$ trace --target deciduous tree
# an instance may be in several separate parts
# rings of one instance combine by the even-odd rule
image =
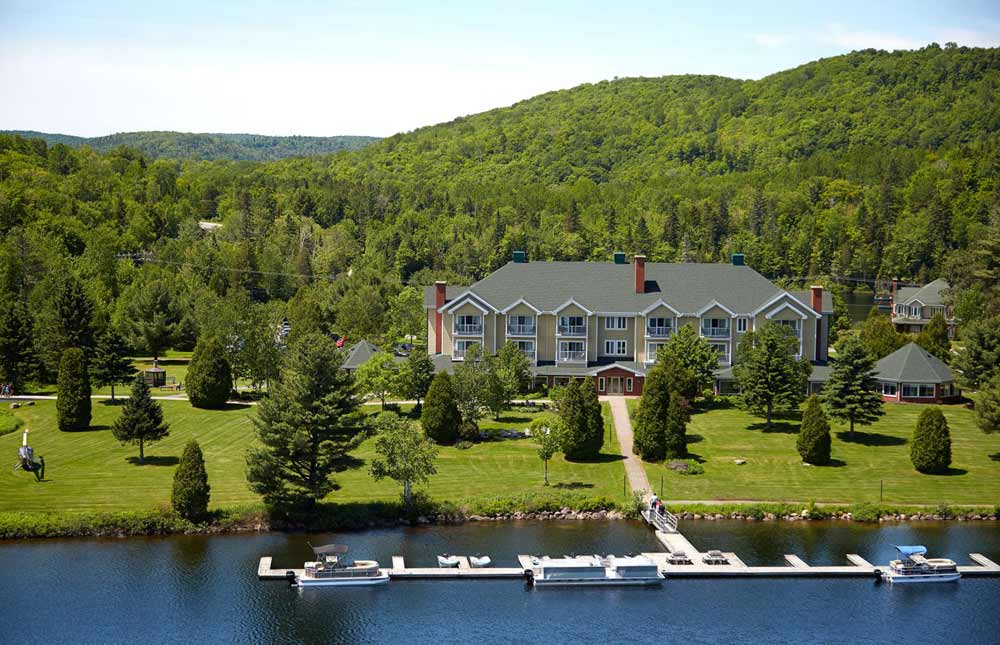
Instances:
[[[220,409],[225,406],[232,391],[233,380],[229,364],[226,359],[223,347],[218,339],[211,337],[200,340],[195,348],[187,373],[186,388],[192,407],[209,409]]]
[[[385,409],[386,399],[400,390],[400,375],[397,363],[391,353],[381,351],[376,353],[357,368],[356,379],[358,391],[363,395],[376,397],[381,403],[381,409]]]
[[[706,388],[711,388],[714,381],[714,372],[718,367],[719,356],[717,351],[703,338],[699,336],[692,324],[684,324],[673,334],[657,354],[657,362],[671,362],[689,371],[695,378],[679,393],[689,401],[694,401]]]
[[[950,362],[951,358],[950,346],[950,342],[947,331],[947,325],[944,316],[940,313],[936,313],[930,321],[916,337],[915,342],[930,353],[943,361]]]
[[[436,474],[435,460],[437,456],[437,449],[419,430],[413,423],[391,412],[384,412],[379,415],[375,423],[377,433],[375,441],[375,452],[377,457],[372,460],[370,471],[373,478],[377,481],[387,477],[403,485],[402,495],[404,503],[410,504],[412,500],[412,488],[414,484],[426,483],[431,475]]]
[[[873,307],[861,327],[859,334],[862,342],[867,353],[876,361],[890,354],[905,345],[908,341],[908,337],[896,331],[889,316],[879,311],[877,307]]]

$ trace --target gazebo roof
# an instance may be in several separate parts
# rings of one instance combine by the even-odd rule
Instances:
[[[915,343],[911,342],[875,363],[875,370],[878,380],[900,382],[929,383],[940,384],[954,381],[954,376],[948,365]]]

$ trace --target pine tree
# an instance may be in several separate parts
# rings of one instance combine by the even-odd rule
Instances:
[[[811,366],[805,359],[796,360],[794,355],[798,352],[799,342],[789,328],[772,321],[764,324],[760,330],[747,332],[739,344],[736,363],[733,370],[741,390],[741,401],[752,412],[765,415],[768,428],[772,427],[772,416],[775,409],[790,409],[799,405],[804,399]]]
[[[437,444],[450,445],[457,440],[462,418],[454,399],[451,378],[446,372],[442,371],[435,375],[428,391],[423,407],[421,418],[421,424],[427,436]]]
[[[911,462],[919,472],[927,474],[941,474],[947,472],[951,462],[951,443],[949,427],[945,418],[940,408],[925,408],[920,414],[911,444]]]
[[[686,425],[689,418],[688,403],[681,393],[694,378],[691,372],[680,366],[670,358],[659,362],[648,372],[635,417],[634,452],[646,461],[658,462],[670,457],[683,457],[686,453]]]
[[[57,387],[58,391],[57,406],[58,426],[60,431],[80,431],[85,430],[89,427],[91,419],[91,389],[87,367],[83,351],[78,348],[70,348],[64,351],[59,366]]]
[[[979,391],[979,395],[975,404],[975,416],[977,425],[983,432],[988,434],[1000,432],[1000,374],[984,385]]]
[[[596,392],[590,379],[573,380],[558,392],[556,399],[557,412],[559,419],[559,439],[560,447],[567,459],[581,461],[596,458],[603,446],[604,426],[600,403],[597,398]]]
[[[53,295],[39,315],[36,339],[38,351],[47,370],[54,370],[61,360],[64,350],[75,347],[81,349],[88,361],[94,345],[94,304],[86,294],[82,284],[72,275],[52,278],[56,282],[51,287]]]
[[[123,444],[130,443],[139,447],[139,464],[144,465],[144,449],[146,445],[162,440],[169,435],[169,425],[163,421],[163,413],[159,403],[152,399],[149,387],[143,378],[139,377],[133,383],[130,394],[122,409],[122,413],[112,426],[112,435]]]
[[[37,363],[32,340],[32,318],[27,308],[21,300],[15,296],[9,296],[9,299],[0,299],[0,380],[13,386],[15,392],[20,392],[27,381],[33,377],[37,367]]]
[[[941,313],[936,313],[929,322],[917,336],[915,342],[930,353],[945,362],[950,362],[951,356],[950,345],[945,318]]]
[[[340,369],[344,357],[329,337],[315,333],[299,338],[289,350],[279,378],[272,386],[268,396],[259,403],[253,422],[259,443],[248,455],[247,477],[252,491],[262,495],[268,506],[283,513],[311,509],[336,487],[330,475],[349,464],[348,451],[356,447],[363,425],[352,374]]]
[[[831,448],[830,426],[823,412],[819,399],[816,395],[812,395],[808,399],[803,413],[801,427],[796,443],[798,451],[804,463],[816,465],[824,465],[829,463]]]
[[[978,387],[1000,374],[1000,316],[963,325],[961,331],[962,349],[955,358],[954,366],[960,374],[963,384],[970,387]]]
[[[228,400],[232,390],[232,373],[221,344],[216,338],[200,339],[195,349],[187,373],[186,388],[191,405],[197,408],[214,409],[222,409]]]
[[[195,520],[206,516],[210,495],[210,490],[203,455],[198,442],[192,439],[186,444],[179,464],[174,473],[171,503],[174,510],[185,519]]]
[[[111,400],[115,402],[115,385],[130,382],[135,376],[137,372],[128,355],[128,349],[123,339],[114,329],[109,327],[107,331],[98,339],[90,367],[90,371],[94,381],[99,386],[111,386]]]
[[[874,371],[875,361],[866,352],[862,341],[854,335],[845,337],[838,345],[829,380],[823,389],[822,399],[827,412],[833,418],[850,422],[849,433],[853,435],[855,424],[870,425],[884,414],[882,396],[875,390],[877,383]]]

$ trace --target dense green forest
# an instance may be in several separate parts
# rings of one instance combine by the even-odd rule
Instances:
[[[620,79],[549,93],[503,108],[391,137],[356,151],[266,162],[167,160],[124,145],[105,152],[0,134],[0,287],[7,312],[0,312],[0,335],[32,332],[44,368],[51,371],[66,333],[56,321],[84,304],[91,306],[95,332],[114,326],[135,345],[148,346],[136,320],[166,327],[174,347],[189,347],[205,329],[233,329],[216,304],[229,303],[236,319],[291,319],[293,335],[316,329],[377,339],[406,328],[418,296],[403,287],[441,279],[468,284],[508,261],[514,249],[525,249],[532,259],[609,259],[613,251],[644,252],[656,261],[720,261],[739,250],[756,270],[776,279],[826,275],[863,279],[898,277],[921,282],[945,275],[981,309],[1000,308],[997,260],[1000,236],[1000,50],[933,46],[910,52],[862,51],[814,62],[752,82],[704,76]],[[221,229],[205,232],[198,220],[222,222]]]
[[[33,131],[13,131],[4,132],[31,139],[38,138],[50,145],[59,143],[76,148],[86,146],[101,152],[107,152],[121,146],[135,148],[150,158],[213,160],[227,159],[232,160],[266,161],[296,157],[322,155],[345,150],[357,150],[377,141],[378,137],[354,136],[312,137],[306,136],[271,136],[248,134],[210,133],[187,133],[163,131],[120,133],[98,137],[82,137]]]

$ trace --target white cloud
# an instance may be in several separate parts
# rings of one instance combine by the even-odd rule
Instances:
[[[764,47],[775,48],[781,47],[796,39],[792,36],[781,34],[756,34],[753,38],[754,42],[759,45]]]

